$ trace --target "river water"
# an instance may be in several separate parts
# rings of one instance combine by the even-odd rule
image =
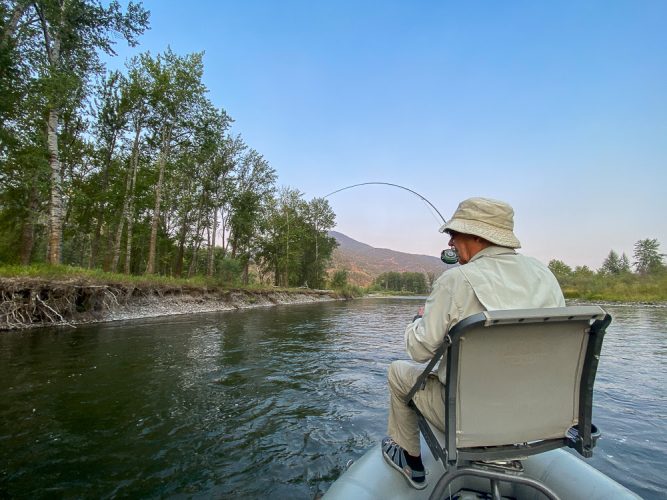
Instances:
[[[0,334],[0,498],[113,498],[117,497],[244,498],[315,498],[339,476],[348,460],[356,458],[385,435],[388,394],[385,379],[388,362],[403,357],[402,330],[423,299],[365,299],[196,315]],[[604,433],[590,463],[645,498],[665,498],[667,461],[667,307],[609,306],[614,319],[605,340],[596,386],[594,421]]]

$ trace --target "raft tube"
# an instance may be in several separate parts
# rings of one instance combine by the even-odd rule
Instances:
[[[411,487],[400,473],[388,465],[383,459],[379,443],[351,465],[331,486],[323,496],[323,500],[420,499],[428,499],[438,480],[445,471],[441,462],[435,460],[422,438],[422,457],[427,474],[427,487],[421,491]],[[574,500],[641,499],[640,497],[564,449],[556,449],[521,460],[524,470],[524,476],[540,481],[562,499]],[[490,494],[490,482],[485,479],[467,476],[454,481],[446,498],[457,496],[461,500],[479,498],[475,492]],[[541,494],[532,488],[520,485],[501,483],[501,496],[518,500],[529,499],[544,499]]]

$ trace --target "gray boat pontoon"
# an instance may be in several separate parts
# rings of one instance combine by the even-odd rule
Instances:
[[[384,462],[379,444],[351,465],[323,496],[327,500],[348,499],[441,498],[587,499],[640,498],[563,448],[571,448],[585,458],[590,457],[600,433],[591,421],[593,388],[603,338],[611,317],[599,306],[576,306],[572,307],[482,312],[466,319],[453,327],[406,399],[418,414],[422,441],[422,457],[427,473],[427,487],[421,491],[412,488],[401,474]],[[442,386],[446,420],[435,427],[423,417],[411,399],[445,354],[448,384]]]

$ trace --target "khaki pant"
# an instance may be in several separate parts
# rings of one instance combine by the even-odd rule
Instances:
[[[406,360],[399,360],[391,363],[388,372],[388,381],[390,393],[390,404],[388,424],[388,435],[411,455],[416,456],[420,455],[420,446],[418,422],[416,412],[405,404],[404,399],[424,369],[426,365]],[[444,421],[445,407],[443,399],[443,386],[435,372],[426,379],[425,389],[416,391],[413,399],[417,407],[426,418],[437,428],[444,432]]]

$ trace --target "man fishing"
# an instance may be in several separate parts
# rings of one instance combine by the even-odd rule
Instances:
[[[514,234],[513,209],[507,203],[485,198],[470,198],[460,203],[452,218],[439,229],[450,236],[449,245],[457,252],[461,266],[449,269],[438,278],[424,306],[405,330],[406,349],[412,361],[400,360],[391,363],[388,373],[390,404],[388,424],[388,436],[382,440],[382,453],[388,464],[401,472],[411,486],[418,489],[426,487],[425,472],[421,457],[417,416],[404,399],[425,367],[420,364],[429,361],[454,325],[467,317],[486,310],[558,307],[565,306],[564,298],[558,282],[546,266],[535,259],[518,254],[516,250],[521,244]],[[445,363],[441,362],[437,372],[428,377],[423,389],[414,394],[413,400],[420,411],[434,426],[444,432],[445,405],[442,396],[442,384],[446,383]]]

